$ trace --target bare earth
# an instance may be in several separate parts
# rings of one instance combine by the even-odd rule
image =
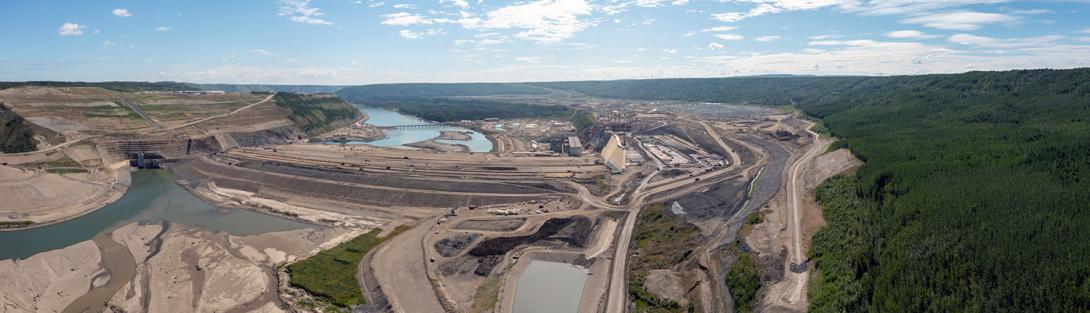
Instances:
[[[85,241],[62,249],[41,253],[24,260],[0,260],[0,282],[0,312],[60,312],[67,305],[90,289],[93,279],[101,270],[99,248],[91,241]]]

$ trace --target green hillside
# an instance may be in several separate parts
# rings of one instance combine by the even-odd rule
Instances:
[[[347,126],[364,116],[357,108],[332,94],[299,94],[283,92],[277,92],[274,98],[277,105],[288,109],[292,112],[288,117],[298,129],[310,135],[314,135],[330,131]]]

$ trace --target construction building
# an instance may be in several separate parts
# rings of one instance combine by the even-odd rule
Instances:
[[[626,168],[627,159],[626,151],[620,138],[617,134],[612,134],[609,140],[602,150],[601,154],[604,160],[605,164],[614,174],[621,172]]]
[[[568,154],[571,156],[581,156],[583,152],[583,147],[581,142],[579,138],[575,136],[571,136],[567,138],[568,144]]]

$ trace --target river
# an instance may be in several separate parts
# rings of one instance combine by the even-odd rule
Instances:
[[[132,173],[132,184],[121,198],[113,203],[86,215],[61,223],[23,230],[0,232],[0,260],[17,258],[22,259],[38,253],[62,248],[91,239],[96,235],[112,228],[133,222],[155,222],[162,221],[200,227],[215,231],[223,231],[239,236],[312,227],[314,225],[242,209],[223,209],[210,205],[174,183],[174,176],[167,170],[137,170]]]
[[[384,129],[386,138],[370,141],[349,141],[343,143],[350,144],[364,144],[382,147],[390,147],[406,149],[416,149],[404,145],[408,144],[433,139],[439,136],[441,131],[457,131],[470,132],[471,139],[466,141],[437,139],[438,142],[450,144],[459,144],[467,146],[471,152],[490,152],[494,145],[485,135],[478,132],[459,127],[449,126],[421,129]],[[364,105],[356,105],[360,110],[369,116],[366,124],[381,127],[411,125],[434,124],[432,122],[391,110]]]

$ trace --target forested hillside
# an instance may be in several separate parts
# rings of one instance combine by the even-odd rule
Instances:
[[[0,103],[0,153],[10,153],[27,152],[36,150],[36,145],[33,136],[33,130],[30,123],[27,122],[21,117]]]
[[[406,83],[404,84],[381,84],[347,87],[337,91],[337,95],[351,102],[371,105],[375,102],[391,102],[401,100],[412,100],[453,97],[504,95],[518,94],[535,95],[547,94],[550,92],[543,88],[526,84],[510,83],[468,83],[446,84],[422,83]]]
[[[338,95],[353,103],[390,108],[428,120],[443,122],[463,120],[472,120],[486,118],[533,118],[550,117],[565,118],[571,116],[572,112],[568,107],[553,105],[545,105],[477,98],[472,97],[510,95],[541,95],[550,93],[547,89],[526,84],[484,83],[466,83],[462,84],[387,84],[347,87],[337,91]]]
[[[552,83],[541,83],[546,87],[573,90],[592,96],[646,99],[671,99],[775,105],[796,104],[807,114],[824,119],[825,127],[867,163],[852,176],[833,179],[817,192],[830,225],[815,236],[811,253],[818,271],[809,293],[813,312],[1084,312],[1090,310],[1090,240],[1090,181],[1090,69],[966,73],[962,74],[891,77],[775,77]]]
[[[332,94],[319,94],[309,95],[281,92],[277,92],[274,98],[277,105],[288,109],[292,112],[288,117],[298,129],[310,135],[331,131],[337,128],[345,126],[363,117],[362,113],[355,107]]]
[[[305,93],[333,93],[344,87],[342,86],[314,85],[276,85],[254,84],[202,84],[198,86],[203,90],[217,90],[232,93],[263,92],[282,92]]]

